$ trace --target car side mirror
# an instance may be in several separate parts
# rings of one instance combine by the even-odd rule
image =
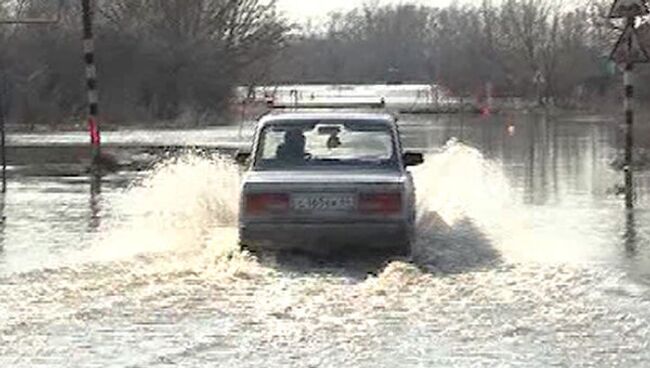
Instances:
[[[408,167],[413,166],[417,166],[424,163],[424,158],[422,154],[421,153],[409,152],[405,152],[403,155],[403,161],[405,166]]]
[[[237,152],[235,159],[236,162],[241,165],[245,165],[249,163],[248,162],[251,156],[251,153],[249,152]]]

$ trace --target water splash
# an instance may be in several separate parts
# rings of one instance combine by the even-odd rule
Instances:
[[[419,217],[424,217],[431,212],[437,213],[447,225],[452,226],[464,218],[470,218],[483,226],[493,225],[504,212],[512,204],[512,196],[511,189],[502,167],[496,163],[486,159],[479,150],[452,139],[444,146],[440,152],[428,155],[425,160],[425,164],[414,169],[414,177],[417,190]]]
[[[117,219],[117,225],[108,224],[106,228],[101,231],[102,237],[94,251],[102,260],[127,258],[142,254],[171,252],[175,255],[201,253],[209,252],[214,256],[228,255],[236,249],[237,240],[235,231],[238,214],[240,175],[238,166],[230,159],[219,156],[208,157],[191,153],[161,162],[152,169],[150,174],[127,190],[125,197],[117,207],[122,216]]]
[[[143,179],[128,189],[123,200],[117,205],[117,212],[123,214],[114,225],[108,224],[100,233],[101,238],[91,250],[84,255],[84,262],[108,262],[151,256],[159,267],[177,269],[185,267],[204,270],[224,267],[239,272],[248,268],[255,269],[251,263],[254,259],[238,252],[237,223],[241,172],[239,167],[229,158],[188,153],[179,157],[161,162]],[[556,239],[556,234],[533,232],[531,212],[518,203],[500,162],[488,159],[477,149],[452,139],[439,150],[428,155],[424,164],[413,170],[417,196],[417,234],[413,259],[416,264],[433,271],[457,272],[494,265],[505,258],[514,262],[536,260],[565,260],[570,256],[576,259],[583,256],[581,251],[572,256],[561,250],[566,242]],[[268,259],[261,262],[264,268],[274,268]],[[229,260],[222,263],[214,260]]]
[[[117,210],[128,219],[120,218],[116,226],[109,226],[102,231],[102,239],[92,252],[101,261],[119,260],[155,254],[157,264],[167,260],[165,267],[179,267],[201,265],[205,268],[213,267],[214,260],[239,257],[236,225],[240,190],[240,168],[230,159],[219,156],[210,157],[189,153],[176,158],[164,161],[158,165],[142,180],[131,187]],[[417,241],[415,245],[415,263],[447,271],[479,267],[491,263],[499,258],[498,249],[519,232],[525,232],[526,228],[512,203],[512,193],[503,169],[498,163],[486,159],[478,150],[452,139],[438,152],[428,155],[425,164],[413,170],[418,200]]]
[[[492,262],[499,257],[494,243],[498,243],[503,234],[503,227],[506,220],[511,215],[512,193],[507,179],[502,168],[496,163],[488,160],[476,149],[452,139],[439,152],[428,155],[424,164],[413,171],[418,202],[417,239],[414,251],[416,262],[423,264],[430,268],[442,269],[446,271],[478,267]]]
[[[594,210],[569,209],[574,216],[566,216],[560,212],[557,216],[547,215],[548,208],[530,208],[520,202],[507,177],[501,163],[485,158],[479,150],[452,139],[439,152],[428,155],[425,164],[413,170],[418,200],[418,235],[415,251],[415,261],[429,268],[446,271],[460,271],[494,264],[495,261],[506,260],[512,263],[526,262],[559,263],[578,263],[596,260],[603,255],[603,249],[594,249],[593,244],[597,244],[599,233],[581,232],[576,230],[585,216],[582,212]]]
[[[120,219],[121,225],[106,229],[104,238],[100,244],[101,260],[156,254],[158,268],[163,260],[168,260],[163,267],[181,267],[212,262],[216,259],[228,259],[233,265],[232,257],[239,257],[236,226],[240,185],[240,170],[232,160],[218,156],[210,157],[189,154],[160,163],[144,180],[129,189],[120,211],[130,216],[129,220]],[[452,140],[439,151],[428,156],[425,164],[414,170],[418,201],[417,243],[415,247],[416,262],[446,270],[459,270],[481,266],[498,258],[493,242],[502,234],[503,220],[507,216],[511,199],[510,187],[499,165],[486,159],[477,149]],[[222,266],[230,267],[227,262],[221,262]]]

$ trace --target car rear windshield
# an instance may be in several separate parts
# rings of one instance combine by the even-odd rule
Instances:
[[[295,170],[315,168],[326,168],[334,166],[349,167],[357,167],[392,168],[397,166],[397,160],[393,130],[388,122],[379,120],[358,120],[352,121],[334,120],[320,121],[280,121],[267,124],[260,133],[255,161],[255,169],[274,169]]]

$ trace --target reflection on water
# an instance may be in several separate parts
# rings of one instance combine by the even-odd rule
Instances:
[[[0,255],[1,255],[4,249],[5,245],[5,227],[6,223],[5,208],[5,198],[7,194],[5,193],[1,193],[0,196]]]
[[[89,230],[92,232],[98,230],[101,224],[101,204],[102,182],[102,175],[100,174],[90,173],[90,196],[89,203],[90,207],[89,226]]]
[[[633,209],[626,209],[626,222],[624,238],[625,249],[628,255],[632,257],[636,255],[637,251],[637,233],[635,217],[635,213]]]

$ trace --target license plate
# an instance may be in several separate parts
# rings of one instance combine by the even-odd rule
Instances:
[[[356,206],[355,196],[351,194],[301,194],[292,196],[292,209],[299,211],[346,211],[353,210]]]

